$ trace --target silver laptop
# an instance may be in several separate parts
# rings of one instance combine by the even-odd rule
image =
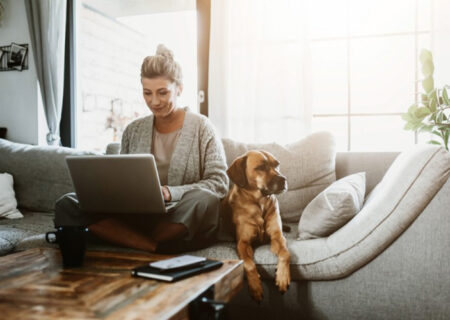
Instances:
[[[118,155],[96,156],[67,156],[66,160],[79,202],[81,210],[88,213],[96,213],[127,214],[131,213],[150,214],[164,214],[169,212],[176,206],[176,202],[165,203],[161,190],[156,164],[153,155],[147,154],[137,155]]]

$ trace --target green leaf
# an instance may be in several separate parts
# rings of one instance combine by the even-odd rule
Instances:
[[[411,123],[412,125],[412,130],[418,130],[422,127],[422,123],[421,122],[417,122],[415,123]]]
[[[434,65],[432,61],[431,60],[427,60],[423,62],[422,67],[422,72],[425,77],[431,77],[433,75],[434,69]]]
[[[437,114],[437,116],[436,121],[440,123],[444,122],[443,121],[443,117],[444,115],[442,111],[438,111]]]
[[[406,121],[411,121],[413,120],[409,114],[407,113],[405,113],[401,115],[401,118]]]
[[[440,131],[435,130],[434,129],[431,133],[439,137],[442,137],[442,135]]]
[[[432,131],[434,127],[434,125],[431,125],[423,124],[421,128],[420,129],[421,132],[432,132]]]
[[[428,104],[429,100],[428,96],[425,94],[421,94],[421,102],[426,105]]]
[[[436,96],[436,89],[433,89],[431,92],[427,93],[428,98],[430,99],[434,96]]]
[[[441,145],[441,143],[437,141],[433,140],[431,140],[427,142],[428,144]]]
[[[407,122],[403,128],[405,130],[415,130],[414,128],[414,124],[410,122],[408,122],[408,124]]]
[[[423,80],[422,81],[422,86],[424,90],[428,93],[432,91],[434,88],[434,81],[432,77],[430,75]]]
[[[415,112],[417,111],[418,107],[418,106],[414,104],[412,105],[408,108],[408,113],[410,116],[415,117]]]
[[[433,60],[431,51],[430,51],[426,49],[422,49],[420,53],[420,54],[419,58],[421,63],[424,64],[425,61],[431,61]]]
[[[415,111],[415,115],[418,119],[422,119],[424,118],[431,113],[430,109],[429,109],[426,107],[420,107]]]
[[[442,96],[445,104],[448,106],[450,105],[448,96],[446,88],[444,87],[442,91]]]
[[[437,103],[436,96],[433,96],[431,99],[430,103],[429,104],[429,108],[432,113],[436,112],[437,108],[436,110]]]

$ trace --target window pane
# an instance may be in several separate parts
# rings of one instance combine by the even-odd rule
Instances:
[[[347,0],[340,1],[332,0],[308,0],[307,5],[309,37],[311,38],[338,37],[347,36]]]
[[[366,116],[364,117],[352,117],[351,122],[351,150],[356,151],[399,151],[414,144],[414,133],[411,131],[405,131],[403,128],[405,123],[400,116]]]
[[[414,84],[415,78],[414,61],[415,63],[414,54],[415,50],[414,41],[414,35],[409,36],[395,36],[379,38],[361,39],[353,39],[351,43],[351,74],[350,78],[351,84],[351,108],[353,113],[398,112],[403,112],[414,97]]]
[[[229,137],[241,141],[268,142],[276,141],[282,143],[290,142],[297,139],[309,130],[304,125],[304,112],[303,107],[307,96],[311,93],[300,85],[303,81],[302,46],[295,43],[261,46],[235,46],[230,49],[230,60],[233,66],[229,71],[228,86],[230,103],[227,110],[230,117],[230,128]]]
[[[336,142],[337,151],[348,151],[348,124],[347,117],[313,117],[312,124],[312,132],[323,131],[329,131],[335,136]]]
[[[347,112],[348,94],[348,89],[347,44],[346,40],[330,40],[328,41],[315,41],[311,42],[312,72],[313,114],[334,114]]]
[[[103,12],[101,6],[92,7],[88,5],[94,3],[99,5],[103,2],[85,0],[77,5],[77,102],[77,147],[85,149],[104,151],[107,144],[114,141],[120,141],[122,132],[128,123],[138,117],[148,115],[149,111],[142,97],[142,90],[140,82],[140,68],[144,57],[155,54],[157,43],[163,43],[174,52],[175,58],[182,65],[184,78],[184,89],[180,99],[180,106],[189,105],[193,111],[197,111],[196,16],[196,10],[155,13],[143,16],[112,17]],[[183,34],[174,31],[183,29]]]
[[[414,32],[415,24],[415,8],[414,1],[408,0],[379,0],[375,1],[371,0],[349,0],[349,17],[350,35],[363,35],[380,34],[404,32]]]
[[[418,31],[430,31],[431,27],[431,1],[433,0],[417,0],[418,2]]]

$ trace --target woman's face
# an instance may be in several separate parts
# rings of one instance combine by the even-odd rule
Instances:
[[[143,89],[143,96],[146,103],[149,108],[153,114],[157,117],[165,117],[169,115],[176,109],[177,105],[177,98],[181,93],[182,88],[175,83],[171,81],[165,77],[149,78],[142,77],[141,81]]]

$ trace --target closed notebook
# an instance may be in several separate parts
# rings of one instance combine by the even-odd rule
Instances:
[[[176,281],[181,279],[211,270],[218,268],[224,264],[220,261],[212,260],[207,260],[193,266],[182,268],[167,270],[163,270],[151,267],[147,265],[145,266],[138,267],[132,270],[132,275],[135,276],[148,278],[170,282]]]

